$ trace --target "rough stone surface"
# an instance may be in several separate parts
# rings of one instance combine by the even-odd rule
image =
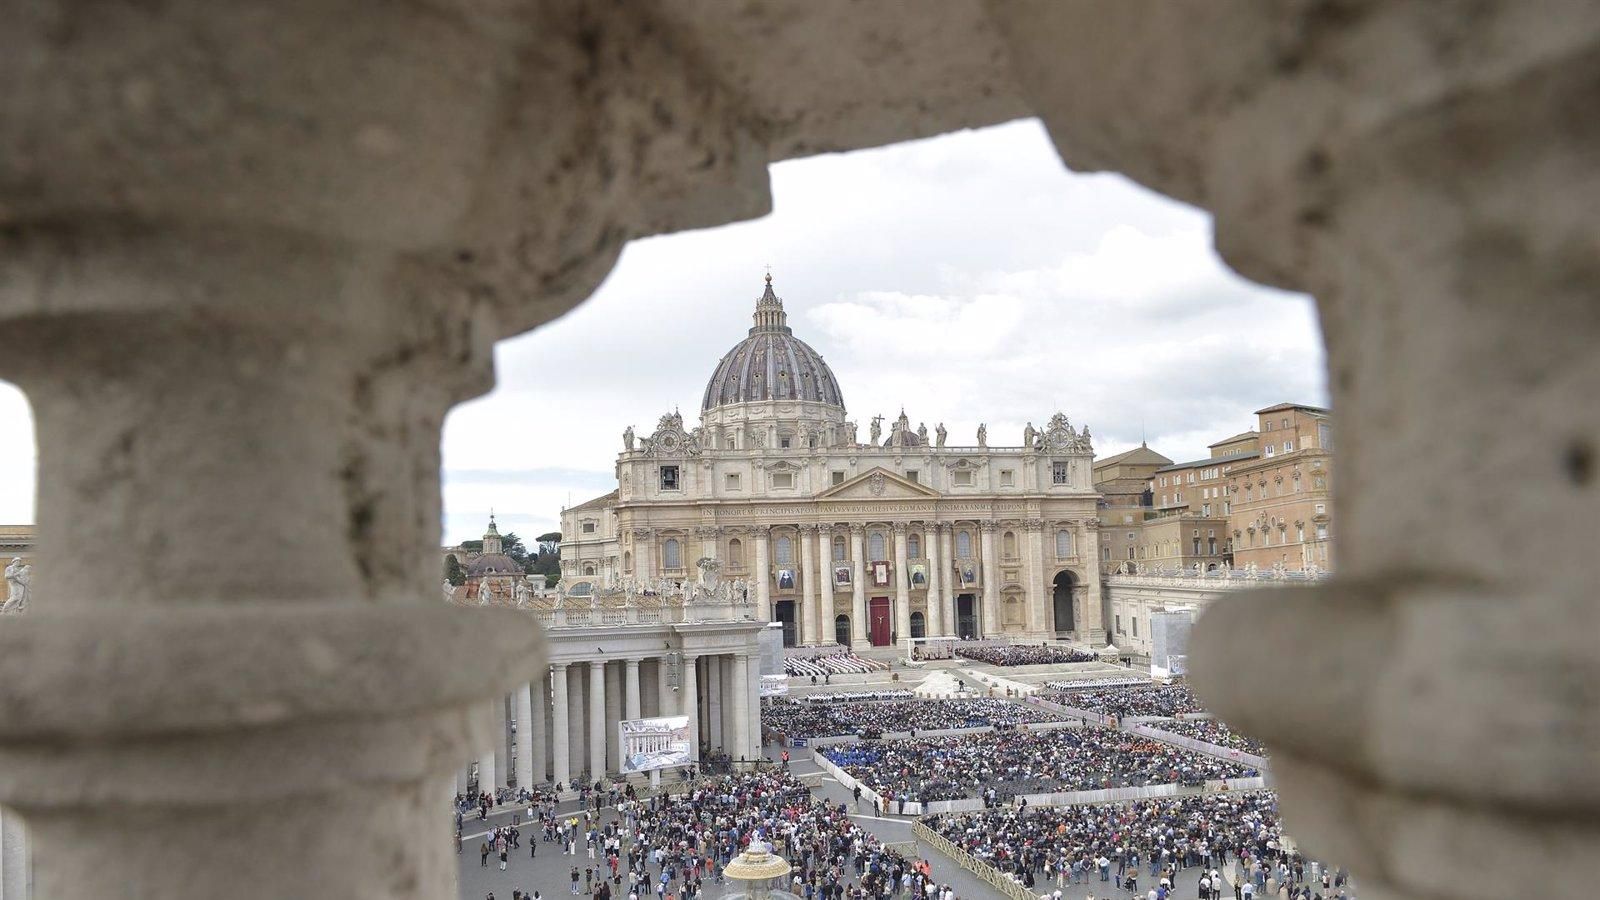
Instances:
[[[1197,682],[1222,716],[1273,744],[1289,825],[1311,849],[1355,861],[1366,896],[1500,897],[1518,888],[1502,875],[1591,846],[1600,826],[1598,612],[1582,565],[1593,553],[1600,381],[1595,96],[1600,93],[1600,8],[1580,0],[1454,4],[1320,0],[1278,3],[783,3],[355,2],[78,4],[42,0],[0,6],[0,374],[29,392],[40,442],[39,555],[30,612],[0,622],[0,797],[31,822],[34,884],[42,897],[443,896],[451,881],[441,800],[449,767],[487,740],[445,658],[471,643],[480,700],[529,680],[542,661],[532,625],[473,616],[443,628],[435,611],[439,427],[449,407],[489,386],[492,342],[558,316],[591,292],[629,238],[759,215],[768,209],[765,164],[799,154],[861,147],[1038,113],[1070,166],[1112,169],[1216,212],[1219,250],[1245,276],[1318,295],[1340,423],[1341,578],[1300,595],[1239,596],[1220,601],[1195,632]],[[1242,673],[1227,662],[1261,640],[1279,649]],[[1558,879],[1541,890],[1576,897],[1582,879]],[[18,884],[11,840],[0,884]],[[370,647],[350,639],[352,623],[370,624]],[[49,652],[79,654],[67,676]]]

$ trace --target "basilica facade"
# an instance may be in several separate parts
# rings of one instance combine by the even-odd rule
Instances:
[[[1015,446],[991,446],[983,424],[971,442],[953,442],[943,424],[914,426],[904,410],[892,422],[873,416],[864,439],[846,410],[840,385],[819,352],[794,335],[769,275],[748,333],[718,362],[703,394],[699,425],[689,427],[677,411],[662,416],[648,436],[626,429],[616,465],[617,490],[562,512],[563,591],[578,594],[622,586],[652,589],[728,580],[751,593],[755,607],[783,627],[785,645],[883,646],[918,637],[1063,638],[1096,645],[1105,643],[1097,543],[1097,492],[1092,482],[1092,437],[1058,412],[1038,430],[1030,423]]]

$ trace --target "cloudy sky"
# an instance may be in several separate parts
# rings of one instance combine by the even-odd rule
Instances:
[[[1211,249],[1210,217],[1112,175],[1071,173],[1063,167],[1039,124],[1030,121],[872,150],[779,163],[771,169],[774,212],[762,220],[635,242],[594,297],[567,316],[497,348],[498,389],[452,413],[443,438],[446,541],[478,536],[491,506],[505,528],[530,536],[557,528],[560,508],[612,489],[614,457],[627,424],[648,435],[660,415],[676,407],[692,422],[715,362],[746,333],[768,263],[796,334],[820,351],[839,379],[848,410],[864,432],[871,415],[907,413],[913,422],[945,423],[955,442],[969,442],[979,423],[987,422],[991,444],[1019,444],[1025,421],[1040,425],[1057,409],[1093,430],[1099,456],[1138,446],[1141,437],[1174,460],[1204,456],[1206,444],[1251,426],[1253,409],[1280,401],[1327,402],[1322,345],[1310,298],[1251,285],[1229,273]],[[0,441],[0,466],[30,475],[0,482],[0,522],[31,522],[33,454],[28,441]],[[10,389],[0,391],[0,435],[29,430],[25,401]]]

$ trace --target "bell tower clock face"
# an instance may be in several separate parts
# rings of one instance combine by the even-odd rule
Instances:
[[[677,438],[672,435],[667,435],[662,438],[662,445],[665,450],[671,451],[677,449]]]

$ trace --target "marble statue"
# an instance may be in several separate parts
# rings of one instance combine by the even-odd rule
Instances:
[[[630,424],[623,433],[623,442],[626,451],[633,451],[635,443],[635,433],[633,428]]]
[[[1031,450],[1035,447],[1037,432],[1030,420],[1025,426],[1023,438],[1023,446]]]
[[[882,426],[883,416],[878,415],[871,418],[869,435],[870,443],[875,446],[879,444],[882,434]]]
[[[26,609],[30,591],[31,575],[31,565],[25,565],[19,557],[13,559],[3,572],[7,583],[8,593],[5,603],[0,608],[8,612],[19,612]]]
[[[977,442],[979,447],[987,447],[987,433],[986,424],[980,423],[977,432]]]
[[[516,581],[514,591],[515,601],[519,606],[524,605],[532,600],[533,596],[533,588],[527,577],[525,577]]]
[[[919,423],[919,426],[917,430],[918,440],[921,446],[928,446],[928,430],[925,423]]]
[[[942,448],[946,445],[947,430],[941,421],[936,427],[935,431],[937,447]]]

